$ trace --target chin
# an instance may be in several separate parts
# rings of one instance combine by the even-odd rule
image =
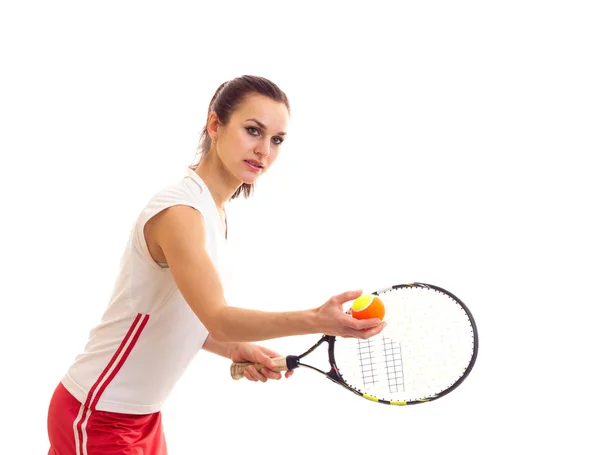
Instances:
[[[237,176],[239,180],[243,183],[248,184],[254,184],[266,171],[266,169],[264,169],[259,172],[254,172],[250,170],[242,170]]]
[[[228,168],[231,177],[240,182],[240,184],[254,184],[258,179],[264,172],[264,171],[257,173],[242,167],[236,167],[232,166]]]
[[[239,180],[243,183],[246,184],[254,184],[259,178],[259,176],[255,175],[247,176],[249,175],[242,175]]]

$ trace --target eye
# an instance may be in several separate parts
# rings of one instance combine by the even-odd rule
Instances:
[[[254,127],[246,127],[246,129],[251,135],[256,136],[260,135],[260,132],[258,128]]]
[[[282,144],[284,140],[282,140],[284,139],[278,136],[277,136],[273,138],[273,141],[278,145]]]

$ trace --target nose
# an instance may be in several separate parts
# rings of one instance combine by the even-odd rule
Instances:
[[[270,154],[270,140],[264,140],[266,141],[261,141],[261,142],[256,148],[254,152],[263,157],[268,157]]]

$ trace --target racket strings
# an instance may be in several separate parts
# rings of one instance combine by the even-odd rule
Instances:
[[[377,375],[376,369],[376,365],[374,361],[374,354],[371,341],[369,340],[360,340],[358,344],[358,356],[360,364],[363,385],[367,387],[375,384]]]
[[[404,392],[404,378],[402,362],[401,347],[399,342],[396,342],[387,336],[383,336],[386,375],[389,391],[391,393],[397,393],[400,389]]]
[[[387,386],[389,393],[396,393],[400,389],[404,390],[404,382],[400,344],[394,342],[391,338],[383,336],[383,348],[376,345],[371,339],[363,340],[358,340],[358,346],[357,348],[359,365],[362,379],[361,384],[366,389],[377,387],[380,381],[380,375],[385,374],[385,380],[383,383],[383,388]],[[380,349],[383,353],[384,358],[383,362],[377,361],[382,354],[375,350]]]

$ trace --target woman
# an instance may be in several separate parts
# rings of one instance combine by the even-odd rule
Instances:
[[[323,333],[345,337],[368,338],[381,332],[385,325],[379,319],[358,321],[343,313],[342,304],[361,295],[359,291],[346,292],[333,297],[318,308],[292,312],[264,312],[228,306],[225,299],[223,250],[227,238],[226,202],[241,195],[250,196],[254,183],[276,160],[285,137],[290,111],[286,95],[273,83],[261,77],[244,76],[220,85],[211,102],[199,149],[200,159],[179,182],[156,194],[141,212],[133,228],[111,299],[100,323],[92,329],[85,349],[73,362],[54,392],[48,413],[48,429],[51,446],[49,454],[58,455],[82,454],[167,454],[159,410],[172,389],[200,348],[236,361],[256,362],[266,366],[261,372],[249,367],[244,376],[253,382],[281,378],[281,373],[274,372],[271,359],[279,354],[251,342],[296,335]]]

